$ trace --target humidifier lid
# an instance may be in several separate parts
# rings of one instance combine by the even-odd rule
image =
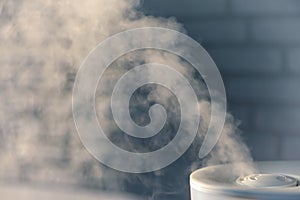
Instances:
[[[243,176],[238,178],[236,182],[241,185],[257,188],[277,188],[290,187],[294,187],[298,185],[298,183],[297,179],[293,178],[294,177],[284,175],[276,174],[251,174],[253,175]]]

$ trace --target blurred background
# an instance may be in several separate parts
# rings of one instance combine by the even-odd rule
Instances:
[[[243,131],[243,135],[252,153],[255,160],[281,160],[300,159],[300,105],[300,1],[295,0],[168,0],[144,0],[142,9],[145,13],[156,16],[174,17],[183,24],[191,37],[201,43],[215,61],[224,79],[230,111],[241,121],[240,127]]]
[[[103,191],[121,193],[125,192],[137,194],[151,200],[189,200],[189,176],[192,171],[204,165],[197,155],[199,148],[197,142],[179,159],[171,165],[161,170],[144,174],[128,174],[119,172],[102,165],[89,154],[79,141],[74,125],[71,106],[73,84],[80,64],[90,50],[101,41],[116,32],[133,27],[140,27],[145,25],[162,26],[182,30],[175,21],[180,22],[190,36],[202,44],[216,63],[221,72],[226,88],[229,110],[240,122],[239,126],[255,160],[289,160],[300,159],[300,76],[300,0],[143,0],[139,6],[138,1],[105,1],[87,1],[78,3],[74,1],[42,1],[2,0],[0,4],[0,149],[0,183],[15,180],[26,184],[30,182],[47,183],[54,185],[71,185]],[[164,17],[160,19],[154,18],[130,19],[135,7],[149,16]],[[128,8],[130,13],[124,13]],[[36,12],[41,18],[36,17]],[[33,15],[31,9],[35,11]]]

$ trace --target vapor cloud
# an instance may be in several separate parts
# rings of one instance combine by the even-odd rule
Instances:
[[[148,189],[144,194],[156,199],[160,199],[162,194],[175,195],[176,188],[185,199],[188,188],[178,189],[183,186],[174,183],[171,172],[177,170],[176,174],[181,174],[178,182],[185,180],[192,169],[206,165],[197,159],[199,146],[195,145],[178,162],[164,170],[146,175],[130,175],[114,171],[103,166],[93,159],[82,146],[77,136],[72,116],[72,89],[77,70],[84,59],[95,46],[109,36],[115,33],[132,28],[155,26],[173,29],[184,32],[183,26],[173,18],[168,19],[145,16],[136,10],[140,2],[136,0],[91,0],[79,1],[60,0],[56,1],[48,0],[2,0],[0,4],[0,147],[0,179],[14,179],[26,181],[36,181],[69,184],[76,184],[105,189],[127,190],[132,192]],[[132,151],[141,151],[154,150],[162,146],[172,139],[180,113],[176,99],[173,94],[162,87],[151,85],[142,88],[132,100],[131,106],[132,116],[135,121],[142,125],[149,122],[146,110],[155,102],[162,103],[170,116],[164,129],[166,136],[160,134],[161,139],[144,141],[136,140],[121,133],[114,123],[107,106],[110,102],[110,93],[116,80],[125,72],[136,64],[154,62],[169,65],[188,77],[198,96],[202,114],[198,141],[201,143],[210,118],[209,100],[204,83],[188,63],[173,55],[161,51],[147,50],[126,55],[113,63],[97,92],[96,103],[99,120],[110,134],[110,139],[122,147]],[[222,136],[215,149],[204,163],[211,164],[234,162],[247,162],[251,166],[251,157],[247,148],[236,133],[239,132],[232,116],[228,115],[227,121]],[[243,166],[237,168],[247,170],[238,173],[249,173],[249,167]],[[129,188],[126,184],[134,187],[141,185],[137,190]],[[160,75],[165,79],[168,75]],[[145,143],[150,145],[145,149]]]

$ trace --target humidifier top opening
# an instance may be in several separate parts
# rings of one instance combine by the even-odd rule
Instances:
[[[276,174],[253,174],[244,177],[240,177],[237,179],[237,183],[241,185],[257,188],[278,188],[291,187],[295,187],[299,184],[298,183],[297,179],[294,178],[289,176]]]

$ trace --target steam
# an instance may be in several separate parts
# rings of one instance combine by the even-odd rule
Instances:
[[[48,0],[2,0],[0,4],[0,124],[0,177],[20,180],[76,184],[107,189],[132,190],[124,185],[135,182],[144,184],[144,188],[153,189],[156,193],[144,193],[158,199],[160,193],[172,194],[178,185],[159,184],[160,180],[169,175],[167,170],[171,171],[174,166],[186,177],[190,171],[196,167],[205,166],[196,157],[199,146],[195,145],[177,163],[186,163],[180,167],[176,163],[164,170],[148,175],[129,175],[108,169],[97,162],[85,151],[78,139],[74,125],[71,106],[72,99],[72,89],[76,73],[81,63],[91,50],[100,42],[111,35],[127,29],[148,26],[156,26],[168,28],[184,32],[182,25],[176,22],[174,18],[165,19],[145,16],[135,10],[139,5],[139,0],[96,0],[76,1],[60,0],[56,1]],[[158,102],[164,105],[170,116],[164,129],[166,136],[158,140],[150,140],[146,142],[149,146],[145,148],[145,142],[135,140],[121,133],[114,123],[107,106],[110,102],[110,93],[116,80],[125,72],[137,64],[152,62],[170,65],[189,78],[198,96],[202,119],[198,141],[200,142],[203,137],[210,118],[209,109],[209,98],[206,93],[205,85],[189,64],[177,57],[164,52],[150,50],[146,50],[124,56],[114,63],[107,72],[107,79],[102,80],[103,85],[97,90],[96,104],[99,121],[105,125],[107,132],[115,134],[109,135],[110,139],[124,148],[134,151],[144,151],[156,149],[164,145],[173,137],[172,133],[178,128],[176,124],[180,115],[178,108],[178,103],[172,94],[162,87],[150,85],[145,87],[138,91],[131,104],[132,118],[141,125],[149,123],[149,117],[141,110],[149,108],[153,102]],[[228,115],[223,134],[221,138],[206,164],[247,162],[241,167],[237,165],[240,174],[249,173],[252,169],[251,165],[252,161],[248,150],[236,132],[239,132],[232,116]],[[165,74],[161,77],[168,78]]]
[[[226,118],[226,122],[224,126],[222,134],[217,144],[211,153],[209,157],[205,159],[203,165],[230,164],[234,165],[231,170],[233,174],[238,176],[251,174],[257,172],[257,168],[253,162],[250,151],[244,142],[241,136],[241,132],[238,128],[238,120],[235,120],[233,116],[229,112]],[[210,107],[208,102],[202,102],[202,107],[205,113],[209,115],[206,109]],[[203,117],[203,124],[207,124],[206,120],[210,118]]]

